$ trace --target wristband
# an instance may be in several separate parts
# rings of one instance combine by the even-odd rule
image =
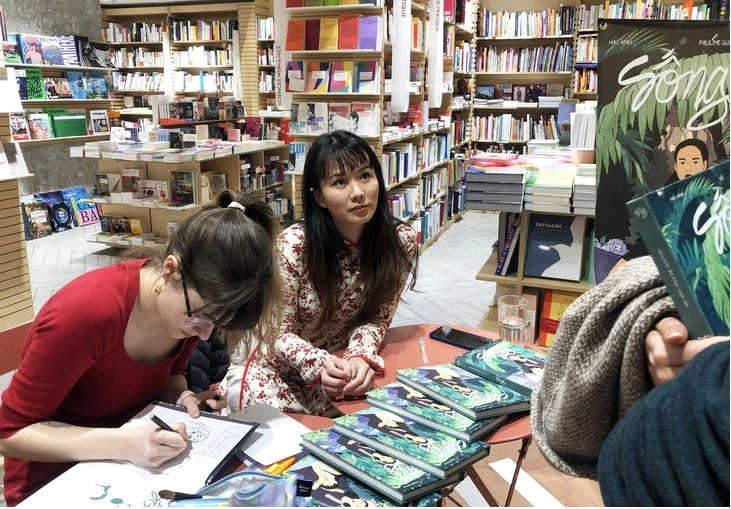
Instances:
[[[177,398],[176,404],[181,406],[183,405],[183,401],[186,397],[191,396],[195,396],[194,392],[189,390],[185,390],[187,391],[182,392],[178,399]]]

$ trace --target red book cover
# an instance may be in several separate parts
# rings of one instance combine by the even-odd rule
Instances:
[[[306,27],[305,20],[299,19],[290,19],[288,23],[286,41],[286,51],[301,51],[305,49],[305,37]]]
[[[339,41],[338,48],[344,50],[358,49],[359,25],[359,14],[344,14],[339,17]]]
[[[320,30],[320,19],[306,19],[305,42],[305,50],[319,50]]]
[[[304,5],[304,0],[286,0],[286,5],[284,5],[288,8],[297,7],[303,7]]]

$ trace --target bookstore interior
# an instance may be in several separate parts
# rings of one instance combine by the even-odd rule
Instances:
[[[494,299],[483,307],[480,325],[460,331],[434,323],[413,337],[399,336],[398,326],[385,333],[386,374],[360,402],[348,402],[328,424],[277,413],[278,424],[297,437],[295,461],[257,461],[268,477],[256,478],[251,467],[211,484],[221,462],[250,439],[255,426],[188,419],[187,426],[203,437],[193,445],[188,469],[164,468],[165,482],[141,468],[114,463],[78,464],[26,500],[45,504],[65,500],[124,502],[102,481],[113,477],[140,487],[124,492],[124,501],[140,505],[185,505],[157,494],[164,488],[225,501],[218,505],[479,505],[454,486],[470,480],[484,500],[535,505],[552,499],[560,505],[603,505],[596,482],[586,498],[571,498],[572,483],[531,440],[531,401],[566,310],[632,259],[650,255],[692,337],[729,335],[729,0],[291,0],[211,1],[73,0],[50,7],[42,0],[25,0],[0,7],[0,345],[0,376],[19,367],[24,340],[39,309],[34,307],[34,281],[43,269],[29,262],[31,247],[45,237],[62,238],[118,254],[133,246],[163,247],[179,228],[225,190],[248,191],[270,207],[283,229],[303,220],[307,153],[321,136],[345,130],[366,141],[380,164],[379,188],[390,214],[413,228],[423,265],[433,245],[447,243],[468,220],[493,224],[494,237],[475,239],[483,248],[482,265],[472,279],[492,284]],[[412,363],[388,365],[390,337],[412,341]],[[143,410],[128,426],[154,411],[162,421],[180,422],[187,415],[163,404]],[[508,443],[509,472],[497,475],[492,462],[503,441]],[[87,32],[80,32],[66,9],[85,12]],[[528,497],[533,474],[550,499]],[[251,423],[276,418],[251,411]],[[98,498],[87,495],[92,484],[102,489]],[[221,447],[205,446],[210,433]],[[5,432],[0,411],[0,451]]]

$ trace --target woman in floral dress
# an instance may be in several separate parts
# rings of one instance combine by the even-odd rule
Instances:
[[[418,264],[416,234],[412,227],[391,216],[379,160],[369,145],[359,137],[346,131],[336,131],[321,136],[314,142],[306,157],[302,191],[304,221],[287,228],[278,238],[279,261],[285,296],[282,328],[278,339],[269,351],[256,352],[247,358],[235,356],[227,374],[230,406],[234,410],[258,403],[267,403],[284,411],[332,416],[338,413],[329,401],[347,396],[360,396],[372,388],[374,376],[384,370],[384,362],[378,352],[410,273],[412,289]],[[342,356],[332,354],[344,348]]]

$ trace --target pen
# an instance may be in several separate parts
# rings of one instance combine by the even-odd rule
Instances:
[[[264,472],[273,475],[278,475],[282,473],[295,463],[296,459],[295,455],[274,463],[264,470]]]
[[[418,340],[419,347],[420,349],[423,362],[428,365],[430,363],[429,362],[426,350],[425,341],[423,336],[419,336],[417,342]]]
[[[164,430],[176,433],[178,432],[170,426],[161,419],[155,415],[154,414],[151,416],[151,420],[159,427]]]

